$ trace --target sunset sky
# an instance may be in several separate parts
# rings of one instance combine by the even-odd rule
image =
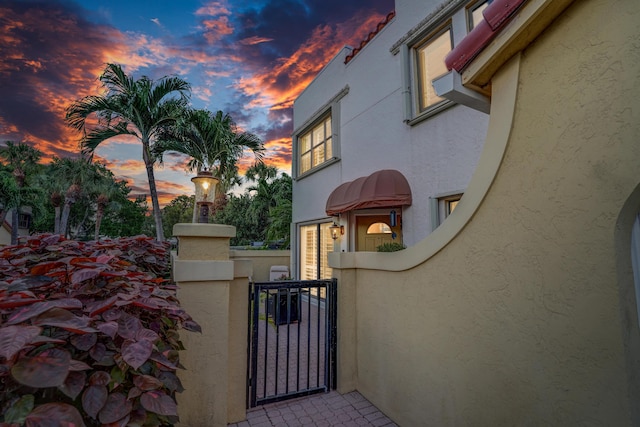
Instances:
[[[356,46],[394,7],[394,0],[227,0],[208,2],[204,0],[87,0],[74,1],[53,0],[0,0],[0,144],[7,140],[28,142],[45,153],[45,162],[53,155],[60,157],[78,156],[78,134],[66,127],[63,119],[66,107],[73,101],[87,95],[99,94],[97,78],[108,62],[121,64],[126,72],[136,77],[144,75],[157,79],[167,75],[178,75],[192,84],[192,103],[194,107],[229,113],[240,127],[256,134],[264,141],[267,149],[266,162],[290,174],[293,100],[327,62],[345,45]],[[133,194],[147,194],[148,190],[139,143],[115,138],[100,146],[96,154],[117,176],[128,181]],[[156,169],[156,180],[162,204],[179,195],[193,193],[190,176],[184,169],[185,159],[173,156],[165,159],[165,165]]]

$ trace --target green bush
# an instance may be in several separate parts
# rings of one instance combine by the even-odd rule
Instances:
[[[376,247],[377,252],[393,252],[402,250],[406,248],[406,246],[402,244],[395,242],[391,242],[393,243],[384,243]]]
[[[26,243],[0,249],[0,391],[0,425],[21,426],[40,426],[59,425],[92,426],[119,425],[152,426],[171,425],[178,421],[175,393],[183,390],[175,371],[180,367],[178,353],[183,347],[177,332],[180,327],[192,331],[201,331],[199,327],[179,305],[175,285],[162,278],[169,270],[168,245],[143,236],[113,240],[82,242],[67,240],[58,235],[31,236]]]

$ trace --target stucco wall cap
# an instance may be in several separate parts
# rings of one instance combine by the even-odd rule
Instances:
[[[460,72],[482,51],[497,34],[501,29],[513,16],[516,11],[526,0],[494,0],[483,12],[484,19],[477,25],[473,29],[445,58],[445,64],[450,72],[453,69]]]
[[[490,19],[494,25],[499,25],[489,38],[480,44],[469,41],[465,42],[465,39],[475,37],[472,30],[455,49],[450,52],[445,63],[462,74],[462,82],[466,87],[482,92],[484,87],[489,85],[493,76],[509,59],[529,46],[574,0],[495,0],[483,13],[486,19]],[[468,52],[461,51],[469,48]]]
[[[236,229],[234,226],[215,224],[184,223],[179,224],[175,224],[173,228],[173,236],[194,237],[222,237],[220,238],[229,237],[227,238],[235,237],[236,233]]]

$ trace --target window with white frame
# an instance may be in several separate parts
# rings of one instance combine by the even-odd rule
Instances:
[[[329,227],[334,223],[327,222],[300,226],[299,231],[299,246],[300,250],[299,267],[300,280],[308,280],[327,279],[332,277],[332,270],[328,265],[328,253],[333,251],[333,241]]]
[[[490,0],[452,0],[433,12],[393,44],[390,50],[394,54],[401,54],[403,98],[403,121],[410,125],[414,125],[445,110],[456,104],[452,101],[438,96],[433,88],[433,80],[438,78],[448,73],[444,60],[447,54],[467,35],[469,31],[483,19],[482,12]]]
[[[470,31],[480,23],[484,18],[482,13],[491,2],[490,0],[482,0],[474,3],[469,6],[467,10],[469,15],[467,16],[469,31]]]
[[[298,166],[299,164],[298,174],[301,175],[324,163],[333,157],[332,134],[332,119],[330,113],[323,117],[310,129],[305,133],[299,136],[297,141],[298,145]]]
[[[433,80],[447,73],[447,69],[444,62],[445,57],[452,50],[452,36],[450,26],[432,35],[424,40],[414,48],[415,53],[419,92],[418,101],[419,111],[423,112],[436,105],[446,100],[444,98],[437,96],[432,84]]]
[[[312,174],[314,172],[339,161],[340,151],[340,101],[350,92],[347,84],[312,114],[298,127],[293,131],[293,162],[292,171],[295,179]]]
[[[431,205],[431,214],[432,230],[434,230],[452,213],[457,206],[463,195],[462,191],[439,195],[430,199]]]

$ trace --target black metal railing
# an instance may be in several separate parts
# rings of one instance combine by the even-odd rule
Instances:
[[[249,293],[248,368],[248,378],[247,407],[254,407],[258,405],[335,389],[336,369],[336,312],[337,282],[335,278],[329,280],[256,282],[251,284]]]

